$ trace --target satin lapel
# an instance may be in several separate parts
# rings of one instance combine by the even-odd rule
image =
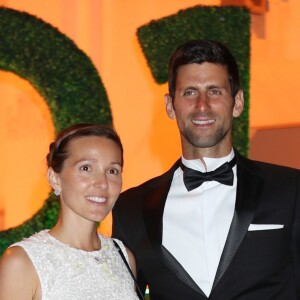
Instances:
[[[181,265],[169,251],[162,245],[161,246],[162,259],[165,264],[172,272],[176,274],[177,277],[187,285],[193,289],[197,292],[201,294],[206,298],[207,298],[203,291],[200,288],[185,270]]]
[[[263,183],[262,179],[255,175],[255,173],[238,164],[237,167],[237,177],[238,179],[235,211],[228,235],[220,261],[214,281],[213,288],[215,287],[222,277],[230,264],[240,245],[247,232],[253,218],[261,194]]]
[[[162,176],[158,178],[158,180],[151,188],[144,202],[145,203],[143,211],[146,228],[148,235],[149,240],[154,250],[168,269],[178,277],[182,281],[187,285],[201,294],[205,295],[202,291],[193,280],[181,265],[175,258],[166,248],[162,246],[162,236],[163,214],[165,203],[170,187],[173,178],[174,172],[179,166],[179,161],[177,161],[173,167],[166,173]]]
[[[149,188],[148,193],[144,202],[143,212],[145,223],[146,228],[148,235],[149,240],[154,248],[160,247],[162,243],[162,224],[163,212],[166,200],[170,187],[175,169],[173,165],[172,169],[157,179],[155,183]]]

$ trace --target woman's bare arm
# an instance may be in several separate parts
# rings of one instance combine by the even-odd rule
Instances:
[[[132,252],[127,248],[126,247],[127,255],[128,255],[129,263],[131,270],[135,277],[136,277],[136,265],[135,258]]]
[[[31,261],[24,250],[20,247],[13,247],[6,250],[2,256],[0,260],[0,300],[24,300],[41,299],[41,293],[38,276],[33,266]]]

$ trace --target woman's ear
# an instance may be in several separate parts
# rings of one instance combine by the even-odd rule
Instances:
[[[59,181],[59,176],[51,167],[49,168],[47,173],[48,177],[48,181],[53,190],[54,190],[55,194],[57,194],[59,195],[61,191],[60,180]]]
[[[235,97],[235,101],[233,111],[233,117],[239,117],[243,111],[244,105],[244,98],[243,91],[241,90],[239,90]]]
[[[164,97],[165,104],[165,108],[168,116],[170,119],[176,119],[176,117],[173,105],[173,100],[169,94],[166,94]]]

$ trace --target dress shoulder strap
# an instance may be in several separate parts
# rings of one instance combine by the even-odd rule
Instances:
[[[131,276],[134,281],[138,294],[139,298],[143,300],[144,300],[143,294],[142,293],[139,287],[135,277],[131,270],[131,269],[118,243],[113,239],[112,240],[117,249],[119,253]]]

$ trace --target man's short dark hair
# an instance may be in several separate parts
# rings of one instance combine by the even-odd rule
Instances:
[[[183,44],[177,48],[171,57],[169,63],[168,75],[169,93],[173,100],[175,95],[176,85],[177,73],[180,66],[195,63],[201,64],[205,62],[222,65],[227,68],[231,90],[232,97],[235,97],[237,93],[240,89],[240,82],[238,66],[236,61],[234,57],[226,46],[219,42],[210,40],[192,40]]]

